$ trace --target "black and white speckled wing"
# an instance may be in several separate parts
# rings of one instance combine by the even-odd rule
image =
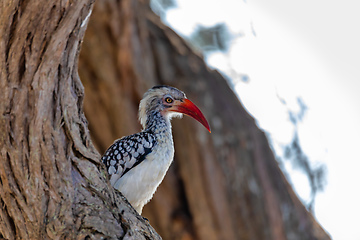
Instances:
[[[155,137],[152,133],[148,132],[140,132],[117,140],[109,147],[103,156],[102,160],[106,167],[110,176],[116,174],[118,178],[119,178],[125,174],[130,170],[135,167],[145,159],[148,154],[152,152],[153,147],[156,145],[156,141]]]

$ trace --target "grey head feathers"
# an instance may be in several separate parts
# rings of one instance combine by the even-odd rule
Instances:
[[[162,85],[158,85],[160,86],[155,86],[147,91],[144,95],[140,103],[139,108],[139,121],[145,130],[148,120],[149,116],[151,116],[167,108],[167,106],[163,104],[163,99],[166,97],[170,97],[174,100],[181,100],[187,97],[186,96],[185,93],[173,87]],[[171,113],[171,115],[165,117],[182,116],[182,114],[176,113]]]

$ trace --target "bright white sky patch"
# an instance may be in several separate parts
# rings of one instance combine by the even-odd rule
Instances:
[[[359,189],[360,177],[360,50],[360,2],[351,0],[338,1],[330,0],[305,0],[299,1],[277,0],[249,0],[245,2],[238,0],[217,1],[213,0],[178,0],[178,8],[168,11],[166,21],[184,35],[190,35],[198,24],[209,26],[224,21],[235,35],[240,34],[245,36],[236,39],[226,55],[219,53],[212,54],[208,59],[208,63],[232,75],[229,71],[233,68],[239,73],[247,74],[251,80],[247,83],[240,82],[236,86],[236,90],[246,108],[257,120],[260,126],[270,133],[275,143],[288,143],[292,137],[293,125],[288,121],[287,108],[278,100],[277,95],[285,99],[291,109],[296,109],[295,99],[300,96],[309,108],[306,117],[299,126],[299,134],[301,145],[307,155],[314,162],[326,163],[328,171],[328,183],[323,193],[318,194],[315,204],[315,215],[318,220],[332,236],[334,240],[360,240],[359,220],[360,212],[360,193]],[[307,181],[302,174],[286,165],[299,197],[308,200],[310,190]]]

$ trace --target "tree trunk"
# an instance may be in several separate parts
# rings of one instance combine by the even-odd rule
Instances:
[[[77,65],[80,47],[93,5],[93,0],[62,1],[50,0],[35,0],[10,1],[2,0],[0,6],[0,139],[0,239],[98,239],[102,238],[115,239],[160,239],[149,224],[132,209],[119,193],[113,190],[106,178],[106,172],[99,160],[100,156],[91,142],[86,120],[82,108],[84,92],[83,86],[78,76]]]
[[[175,147],[175,160],[154,198],[144,209],[144,214],[164,239],[271,239],[275,240],[294,239],[331,239],[300,202],[280,170],[264,134],[256,125],[254,120],[245,110],[222,76],[218,72],[208,69],[201,56],[195,53],[184,40],[164,25],[150,10],[147,1],[115,0],[97,1],[85,38],[79,64],[79,72],[85,87],[86,96],[84,107],[88,119],[93,141],[102,154],[115,139],[140,131],[140,124],[136,121],[138,104],[144,92],[153,85],[164,84],[174,86],[184,91],[190,99],[198,105],[210,122],[212,133],[210,134],[199,124],[191,119],[173,120],[173,128]]]

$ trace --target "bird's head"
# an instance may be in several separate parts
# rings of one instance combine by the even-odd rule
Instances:
[[[198,121],[210,132],[210,127],[207,121],[202,113],[196,105],[186,98],[185,93],[173,87],[167,86],[155,86],[147,91],[144,96],[140,103],[139,110],[139,119],[143,127],[145,127],[149,115],[159,112],[163,117],[170,119],[173,117],[180,116],[183,114],[190,116]]]

